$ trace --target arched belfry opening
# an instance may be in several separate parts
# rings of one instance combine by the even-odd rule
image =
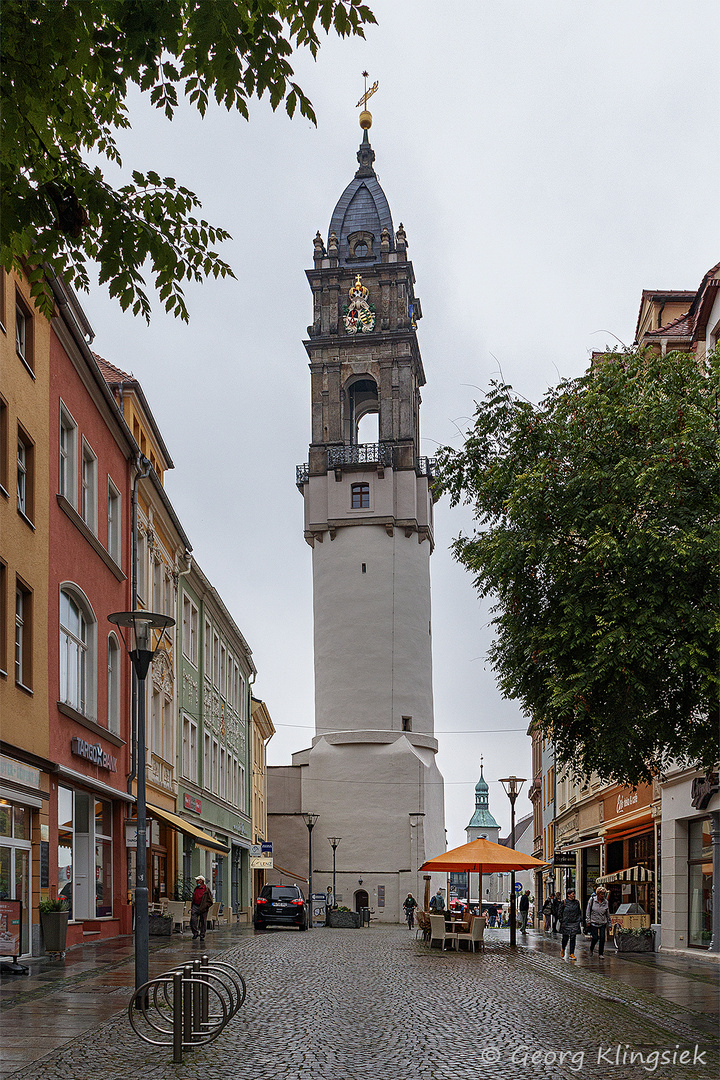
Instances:
[[[374,379],[365,376],[352,381],[346,388],[346,400],[344,441],[346,445],[359,445],[365,443],[378,443],[379,392]]]

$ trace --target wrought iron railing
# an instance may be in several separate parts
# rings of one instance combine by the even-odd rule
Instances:
[[[378,464],[392,466],[392,445],[384,443],[368,443],[328,448],[328,468],[346,465]]]
[[[300,488],[309,481],[309,464],[307,463],[296,466],[296,485]]]
[[[435,473],[435,459],[427,457],[419,457],[417,460],[417,465],[416,470],[419,476],[425,476],[429,479],[432,479]]]

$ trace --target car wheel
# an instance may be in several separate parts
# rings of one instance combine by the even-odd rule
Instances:
[[[301,923],[298,928],[301,932],[307,930],[307,923],[306,921],[302,923]]]
[[[261,922],[256,920],[254,923],[254,929],[256,930],[260,930],[264,929],[264,924]]]

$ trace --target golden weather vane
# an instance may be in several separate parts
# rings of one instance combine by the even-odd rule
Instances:
[[[365,91],[355,107],[363,107],[359,117],[361,129],[367,130],[372,125],[372,117],[370,113],[367,109],[367,101],[377,90],[379,85],[377,79],[373,84],[369,90],[367,86],[368,72],[363,70],[362,74],[365,81]]]

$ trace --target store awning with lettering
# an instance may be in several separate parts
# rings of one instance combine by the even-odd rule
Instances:
[[[194,840],[196,846],[223,854],[229,854],[229,848],[208,833],[171,812],[148,803],[147,810],[151,816],[161,819],[174,828]]]

